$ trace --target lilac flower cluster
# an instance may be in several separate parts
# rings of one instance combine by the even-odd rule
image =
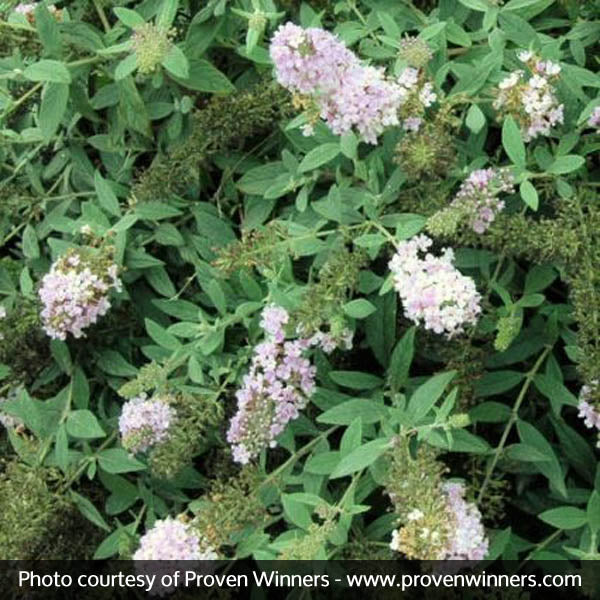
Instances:
[[[595,406],[591,403],[592,389],[598,386],[598,381],[592,381],[590,385],[585,385],[581,388],[578,407],[579,411],[578,416],[583,419],[586,427],[590,429],[595,429],[600,432],[600,413]],[[597,445],[597,447],[600,447],[600,436]]]
[[[44,306],[41,315],[45,331],[50,337],[65,340],[69,332],[76,338],[82,337],[83,329],[94,323],[110,309],[108,295],[111,289],[121,291],[121,283],[118,277],[118,268],[116,264],[107,264],[103,258],[88,258],[82,253],[76,250],[70,250],[67,254],[56,261],[52,266],[49,273],[44,276],[39,293],[40,298]]]
[[[598,107],[595,107],[592,113],[587,122],[587,124],[591,127],[600,128],[600,106],[596,106]]]
[[[179,520],[169,517],[163,520],[157,520],[152,528],[142,536],[138,550],[133,554],[133,560],[142,561],[168,560],[172,561],[189,560],[216,560],[218,556],[212,547],[202,548],[200,538],[189,525]]]
[[[465,214],[469,220],[469,225],[476,233],[481,234],[485,232],[495,217],[505,206],[504,201],[498,199],[498,194],[514,192],[513,178],[509,171],[505,169],[488,168],[473,171],[463,183],[451,204],[450,208]]]
[[[385,77],[383,70],[361,64],[358,58],[333,34],[319,28],[304,29],[289,22],[280,26],[275,33],[270,46],[270,55],[275,65],[277,81],[287,89],[310,100],[317,107],[316,112],[330,127],[334,133],[341,134],[355,128],[365,141],[375,144],[378,136],[387,126],[399,124],[397,112],[402,99],[402,92],[399,86]],[[306,135],[312,134],[312,123],[303,129]],[[305,100],[301,104],[309,104]]]
[[[148,399],[145,393],[133,398],[123,405],[119,421],[119,426],[123,447],[132,453],[145,452],[151,447],[166,440],[168,436],[169,429],[176,417],[176,411],[165,399],[160,396]]]
[[[316,369],[303,354],[311,345],[311,340],[305,338],[293,341],[286,341],[283,326],[290,318],[284,309],[275,306],[271,306],[264,309],[261,323],[265,331],[267,339],[256,346],[248,375],[244,376],[243,387],[237,391],[238,411],[231,421],[227,436],[228,442],[232,445],[234,461],[245,464],[255,457],[265,448],[276,446],[275,440],[283,431],[288,422],[298,417],[299,413],[306,405],[314,390]]]
[[[500,82],[498,95],[494,102],[494,108],[501,110],[513,115],[521,125],[524,141],[530,141],[540,135],[549,136],[552,127],[563,122],[564,116],[564,107],[556,98],[554,85],[560,73],[561,69],[559,65],[549,60],[545,61],[541,60],[528,50],[518,53],[519,60],[527,65],[531,71],[531,75],[526,81],[524,70],[518,70],[512,73]]]
[[[441,256],[436,257],[427,251],[433,242],[428,236],[420,235],[397,244],[397,251],[388,265],[394,276],[394,285],[402,300],[405,316],[416,324],[423,322],[425,328],[440,334],[445,332],[448,338],[462,332],[464,324],[475,324],[481,310],[480,303],[481,298],[472,279],[461,274],[453,265],[454,254],[451,248],[444,248]],[[425,253],[424,258],[419,257],[421,253]]]
[[[481,518],[481,514],[476,505],[465,501],[464,497],[465,489],[463,484],[452,482],[443,483],[442,490],[447,497],[447,506],[452,522],[451,534],[446,546],[442,560],[468,560],[479,561],[484,559],[487,553],[489,544]]]

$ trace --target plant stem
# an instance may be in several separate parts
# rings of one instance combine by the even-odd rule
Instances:
[[[261,487],[275,479],[280,473],[293,464],[301,457],[306,454],[318,443],[339,428],[339,426],[334,426],[323,432],[297,451],[286,461],[276,469],[269,474],[259,487]]]
[[[94,7],[103,26],[104,30],[108,33],[111,28],[106,16],[103,8],[98,0],[93,0]]]
[[[477,505],[481,502],[494,470],[505,445],[511,430],[518,418],[518,412],[534,377],[542,365],[547,356],[552,349],[552,346],[546,346],[531,369],[526,375],[525,379],[514,405],[508,422],[505,428],[499,443],[495,451],[494,456],[487,470],[485,478],[478,495],[477,500]]]

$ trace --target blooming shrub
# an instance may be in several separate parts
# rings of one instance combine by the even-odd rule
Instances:
[[[413,2],[245,0],[22,3],[0,2],[0,232],[3,248],[0,266],[0,558],[132,558],[141,560],[218,559],[383,559],[477,561],[599,558],[600,496],[597,446],[600,427],[600,188],[599,3],[558,0],[446,0]]]

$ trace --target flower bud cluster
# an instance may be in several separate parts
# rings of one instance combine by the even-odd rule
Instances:
[[[136,27],[132,36],[132,44],[136,58],[139,72],[145,74],[152,73],[159,66],[170,50],[172,46],[172,39],[174,36],[174,31],[159,27],[151,23],[145,23]]]

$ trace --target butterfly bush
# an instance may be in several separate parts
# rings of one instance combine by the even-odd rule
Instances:
[[[397,112],[403,97],[400,86],[386,78],[383,70],[362,64],[356,56],[333,34],[319,28],[304,29],[290,22],[279,27],[274,35],[270,47],[270,55],[275,65],[277,81],[284,87],[294,93],[310,97],[317,108],[318,114],[330,127],[334,133],[339,134],[355,129],[365,141],[374,144],[385,128],[399,123]],[[303,131],[307,136],[313,131],[311,122]]]
[[[199,535],[194,532],[190,525],[172,517],[161,520],[157,520],[152,528],[141,537],[139,547],[133,556],[133,560],[144,561],[168,560],[172,561],[189,560],[215,560],[219,557],[213,548],[205,546]]]
[[[97,322],[98,318],[106,314],[110,307],[109,294],[111,290],[121,291],[122,287],[118,274],[118,266],[102,256],[89,256],[78,250],[70,250],[67,254],[57,260],[43,279],[39,294],[43,307],[41,313],[44,329],[50,337],[63,340],[70,334],[77,338],[84,336],[83,329]]]
[[[238,405],[238,411],[231,421],[227,436],[228,441],[232,446],[234,460],[245,465],[267,447],[275,447],[275,440],[283,431],[288,422],[298,417],[299,413],[306,405],[314,390],[316,369],[303,354],[311,345],[311,339],[303,338],[292,341],[285,341],[284,324],[288,322],[289,316],[285,310],[279,307],[273,306],[264,309],[261,322],[267,338],[255,348],[249,372],[244,378],[242,387],[236,394]]]
[[[453,265],[454,254],[451,248],[443,248],[441,256],[437,257],[427,251],[433,243],[431,239],[423,234],[409,240],[398,243],[396,252],[389,264],[394,280],[394,286],[401,298],[405,316],[418,325],[423,324],[425,328],[439,334],[444,333],[449,337],[461,333],[465,325],[475,325],[481,310],[480,304],[481,298],[472,279],[461,274]]]
[[[165,441],[169,434],[169,430],[176,416],[176,410],[169,404],[167,399],[160,396],[155,396],[149,399],[145,393],[126,402],[123,406],[119,421],[119,429],[123,446],[132,453],[145,452],[153,446]]]
[[[563,123],[564,115],[564,105],[560,104],[555,94],[555,86],[561,71],[560,65],[549,60],[543,61],[529,51],[523,51],[518,54],[519,60],[528,66],[531,74],[527,79],[523,70],[515,71],[501,81],[498,87],[498,94],[493,104],[496,109],[513,115],[521,125],[524,141],[530,141],[539,136],[549,136],[553,126]]]

